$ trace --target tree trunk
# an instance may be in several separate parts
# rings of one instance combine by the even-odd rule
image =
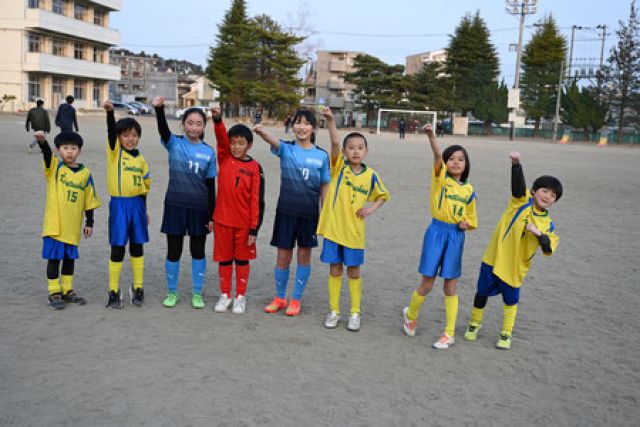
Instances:
[[[484,134],[487,135],[492,135],[492,133],[491,120],[485,120],[484,125]]]
[[[536,117],[534,127],[533,134],[533,138],[535,138],[537,137],[539,132],[540,122],[541,118],[540,117]]]

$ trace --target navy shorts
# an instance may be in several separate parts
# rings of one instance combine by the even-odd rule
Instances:
[[[477,284],[477,293],[478,295],[487,297],[494,296],[498,294],[502,294],[503,301],[505,305],[514,305],[519,302],[520,288],[516,288],[509,285],[503,281],[493,273],[493,267],[485,263],[482,262]]]
[[[79,258],[78,246],[65,243],[54,239],[50,237],[43,237],[43,241],[42,258],[49,260],[75,259]]]
[[[148,228],[146,216],[146,207],[144,201],[141,197],[112,197],[109,206],[109,242],[111,246],[124,246],[129,242],[139,244],[143,244],[149,241]]]
[[[359,266],[364,264],[364,249],[352,249],[336,243],[331,240],[324,238],[322,250],[320,258],[321,262],[331,264],[343,264],[349,267]]]
[[[299,217],[276,212],[272,238],[270,244],[276,247],[286,249],[293,249],[296,243],[298,247],[317,247],[317,237],[316,232],[318,221],[318,217]]]
[[[427,229],[424,236],[419,271],[422,275],[429,277],[434,277],[439,273],[440,277],[447,279],[455,279],[461,277],[461,269],[462,259],[465,237],[464,231],[459,228],[457,224],[448,223],[433,219],[431,224]]]
[[[177,207],[165,204],[161,232],[170,235],[177,235],[202,236],[209,233],[207,226],[210,220],[211,220],[207,211],[203,211]]]

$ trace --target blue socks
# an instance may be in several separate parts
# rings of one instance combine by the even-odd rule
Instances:
[[[292,298],[300,301],[305,288],[309,279],[311,270],[311,266],[309,265],[303,266],[298,264],[296,271],[296,275],[294,289],[292,294]]]
[[[286,291],[288,280],[289,280],[290,270],[289,268],[283,270],[276,268],[274,270],[276,293],[277,297],[284,299],[286,295]]]
[[[178,282],[180,265],[180,261],[174,262],[167,260],[165,260],[165,268],[166,276],[168,291],[171,292],[177,292],[178,288]]]
[[[205,273],[206,269],[206,257],[201,259],[192,259],[192,270],[193,294],[201,294],[203,286]]]

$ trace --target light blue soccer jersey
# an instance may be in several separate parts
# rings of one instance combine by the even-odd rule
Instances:
[[[200,210],[208,210],[208,191],[205,180],[217,177],[215,150],[203,142],[194,145],[185,137],[172,134],[166,145],[162,144],[168,150],[169,172],[169,181],[165,199],[166,204],[177,207]]]
[[[280,193],[277,206],[277,212],[300,217],[313,217],[319,215],[320,185],[331,182],[328,153],[315,145],[311,148],[307,149],[301,147],[293,141],[286,141],[280,140],[280,145],[278,151],[272,148],[271,152],[280,158],[281,178]]]

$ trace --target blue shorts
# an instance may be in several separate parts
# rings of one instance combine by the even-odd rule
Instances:
[[[318,247],[316,231],[318,222],[318,217],[299,217],[277,212],[276,213],[272,238],[270,244],[276,247],[286,249],[293,249],[297,242],[298,247]]]
[[[364,249],[353,249],[336,243],[331,240],[325,238],[323,241],[323,245],[320,259],[323,263],[334,264],[343,264],[349,267],[362,265],[364,262]]]
[[[177,207],[165,204],[161,232],[170,235],[177,235],[202,236],[209,233],[207,226],[211,219],[207,211],[203,211]]]
[[[112,197],[109,206],[109,244],[112,246],[124,246],[129,242],[139,244],[143,244],[149,241],[147,220],[146,217],[146,207],[144,201],[141,197]]]
[[[427,229],[424,236],[421,258],[419,268],[419,272],[423,275],[429,277],[434,277],[439,273],[440,277],[447,279],[455,279],[461,277],[461,267],[465,236],[464,231],[459,228],[457,224],[452,224],[433,219],[431,224]]]
[[[485,263],[482,262],[477,284],[477,294],[484,297],[494,296],[498,294],[502,294],[503,301],[505,305],[514,305],[519,302],[520,288],[516,288],[509,285],[503,281],[493,273],[493,267]]]
[[[49,260],[75,259],[79,258],[78,246],[65,243],[54,239],[50,237],[43,237],[43,241],[42,258]]]

